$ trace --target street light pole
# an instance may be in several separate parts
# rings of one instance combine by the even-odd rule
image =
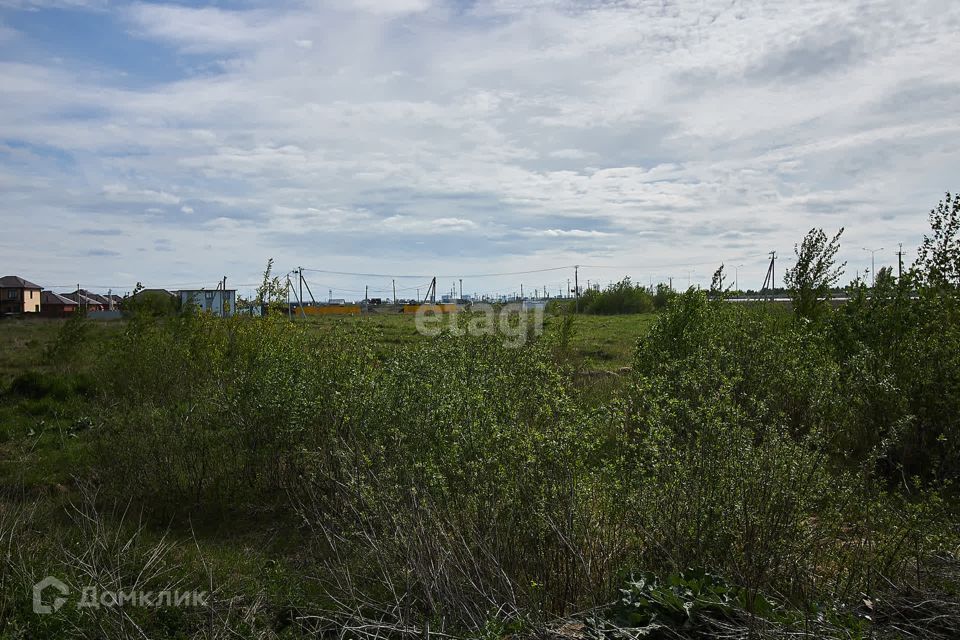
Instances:
[[[872,249],[864,247],[863,250],[869,252],[871,255],[871,267],[872,283],[871,288],[875,287],[875,253],[884,249],[882,248]]]

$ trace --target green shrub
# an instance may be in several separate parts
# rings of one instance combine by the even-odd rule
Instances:
[[[875,287],[869,293],[864,285],[852,288],[850,302],[833,315],[829,327],[834,356],[841,366],[846,398],[843,443],[845,449],[876,458],[878,471],[890,482],[902,482],[903,477],[919,476],[928,481],[940,482],[960,480],[960,301],[952,291],[914,286],[916,280],[911,275],[898,281],[886,270],[878,274]]]
[[[50,364],[67,365],[74,363],[83,355],[88,345],[91,333],[91,325],[84,312],[79,311],[70,315],[61,325],[55,339],[47,345],[43,353],[44,361]]]
[[[588,314],[605,315],[643,313],[649,312],[654,309],[654,298],[646,288],[632,283],[629,277],[610,285],[602,291],[597,289],[588,289],[581,296],[580,305],[581,311]]]
[[[71,395],[72,391],[69,381],[60,376],[48,374],[36,371],[29,371],[20,374],[11,381],[9,391],[22,397],[37,400],[49,397],[55,400],[65,400]]]
[[[282,489],[293,453],[323,439],[326,428],[337,421],[343,390],[368,373],[368,354],[359,337],[343,334],[332,340],[308,332],[282,318],[224,320],[205,316],[187,316],[159,322],[144,320],[133,322],[105,354],[99,373],[105,396],[114,399],[102,417],[105,427],[98,441],[102,467],[112,477],[124,480],[123,490],[165,508],[216,509],[250,503]]]

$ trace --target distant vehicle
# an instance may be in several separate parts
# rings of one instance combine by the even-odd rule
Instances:
[[[333,305],[344,306],[346,303],[345,299],[334,299],[332,298],[328,300],[328,304]]]
[[[382,299],[380,298],[372,298],[367,301],[371,305],[378,305],[382,304]]]

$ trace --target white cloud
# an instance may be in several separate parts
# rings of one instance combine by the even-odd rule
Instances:
[[[0,0],[0,9],[32,10],[49,9],[69,9],[102,10],[108,6],[110,0]]]
[[[126,15],[136,33],[155,39],[172,41],[183,46],[186,51],[197,52],[239,50],[246,46],[254,46],[275,35],[277,25],[271,19],[271,14],[263,11],[233,11],[216,8],[195,8],[176,5],[137,3],[126,8]]]
[[[596,153],[590,153],[577,149],[561,149],[550,152],[549,156],[553,158],[564,159],[581,160],[596,156]]]
[[[386,14],[390,15],[422,12],[428,9],[433,3],[429,0],[334,0],[330,5],[345,10],[356,10],[378,14]]]
[[[472,231],[479,227],[476,223],[468,219],[450,217],[429,219],[417,219],[409,216],[395,215],[382,220],[381,224],[388,232],[411,233],[425,234],[430,235]]]
[[[126,185],[120,184],[109,184],[102,187],[101,194],[105,199],[116,202],[154,203],[161,204],[175,205],[180,203],[180,198],[175,195],[166,192],[149,189],[132,189]]]
[[[537,231],[530,231],[529,235],[552,237],[585,238],[606,238],[615,236],[617,234],[595,230],[569,229],[546,229]]]

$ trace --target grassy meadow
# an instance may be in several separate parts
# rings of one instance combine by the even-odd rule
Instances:
[[[135,315],[118,322],[5,320],[0,327],[0,638],[590,638],[953,638],[960,632],[960,422],[960,298],[955,291],[885,274],[871,291],[855,282],[850,303],[836,310],[815,300],[792,312],[780,306],[730,304],[697,290],[676,295],[656,314],[548,315],[543,333],[512,349],[500,334],[421,336],[409,316],[390,314],[292,321],[281,313],[263,318]],[[90,604],[89,592],[114,594],[203,591],[201,604],[177,607],[176,597]],[[48,614],[35,613],[30,587],[48,575],[65,584],[63,606]]]
[[[657,315],[650,313],[602,316],[594,315],[580,315],[577,320],[577,330],[571,341],[571,353],[581,368],[594,371],[613,370],[630,365],[637,340],[646,334]],[[308,326],[322,332],[337,327],[356,325],[362,326],[372,334],[372,342],[383,354],[389,354],[390,347],[410,344],[428,339],[415,328],[414,316],[410,314],[380,312],[355,316],[314,316],[307,319]],[[549,314],[544,317],[544,331],[553,332],[561,321],[560,316]]]

